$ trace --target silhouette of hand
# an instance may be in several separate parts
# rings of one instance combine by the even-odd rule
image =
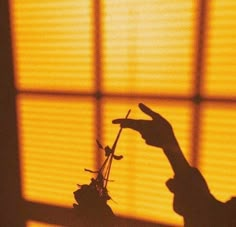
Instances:
[[[159,114],[155,112],[140,102],[139,107],[143,112],[151,117],[151,120],[133,119],[116,119],[112,121],[115,124],[119,124],[123,128],[129,128],[138,131],[146,142],[147,144],[165,149],[170,148],[177,145],[177,141],[174,135],[172,127],[168,121]]]

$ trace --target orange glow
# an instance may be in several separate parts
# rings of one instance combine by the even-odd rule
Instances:
[[[103,157],[103,153],[98,154],[95,139],[101,136],[103,145],[112,145],[119,127],[111,124],[112,119],[124,117],[128,110],[132,108],[131,118],[145,118],[136,105],[142,101],[171,121],[182,149],[189,161],[193,156],[191,148],[198,138],[192,138],[192,131],[195,121],[193,111],[197,101],[193,99],[195,82],[199,79],[195,73],[197,32],[199,1],[180,0],[176,1],[100,0],[101,12],[95,15],[101,18],[100,30],[95,28],[94,0],[49,0],[45,1],[23,0],[11,0],[11,14],[14,54],[15,81],[17,93],[19,140],[23,198],[27,201],[37,202],[67,207],[71,207],[74,200],[72,192],[76,190],[76,184],[90,183],[91,174],[83,172],[85,167],[93,169],[97,167],[97,157]],[[201,102],[197,103],[200,110],[200,142],[200,148],[198,152],[199,167],[206,178],[213,193],[220,199],[225,200],[236,193],[236,177],[235,168],[236,159],[234,134],[236,136],[236,111],[235,104],[228,105],[219,103],[213,105],[204,98],[218,96],[231,99],[236,96],[236,73],[235,0],[212,0],[208,5],[206,33],[206,54],[203,65]],[[167,224],[182,225],[182,218],[172,210],[172,195],[165,186],[166,180],[173,176],[171,168],[161,150],[146,145],[138,134],[128,129],[123,131],[117,149],[117,154],[125,155],[122,161],[114,161],[111,172],[111,180],[115,181],[108,184],[109,192],[113,200],[108,203],[117,215]],[[56,226],[29,220],[26,227]],[[139,99],[122,99],[119,95],[139,95]],[[101,43],[95,46],[95,31],[100,33]],[[98,67],[101,78],[99,85],[95,86]],[[161,97],[154,101],[153,94]],[[96,135],[97,129],[101,130],[101,135]],[[94,59],[97,52],[101,59]],[[94,97],[96,92],[103,95]],[[179,94],[186,100],[178,99]],[[45,95],[44,90],[53,95]],[[96,68],[96,62],[102,63]],[[71,92],[78,93],[71,97]]]
[[[209,29],[208,34],[209,38],[208,42],[207,51],[206,78],[205,76],[204,80],[205,81],[204,86],[205,90],[204,91],[206,95],[213,96],[217,95],[227,97],[236,97],[236,91],[235,87],[236,81],[236,41],[236,34],[235,30],[236,24],[236,16],[235,12],[236,8],[236,1],[232,0],[224,1],[226,0],[218,0],[216,1],[212,1],[211,8],[208,10],[209,14]]]
[[[35,1],[12,0],[12,8],[13,34],[15,42],[14,49],[16,69],[16,85],[18,89],[39,90],[74,91],[90,91],[94,88],[93,79],[93,63],[92,59],[93,51],[92,39],[91,6],[91,1],[58,0],[42,1],[39,2]]]
[[[117,149],[117,154],[121,154],[125,157],[120,161],[114,160],[110,178],[115,181],[108,184],[108,188],[115,203],[111,201],[110,204],[113,208],[115,212],[126,216],[135,218],[140,217],[145,220],[158,221],[169,224],[181,224],[181,217],[175,214],[172,208],[172,195],[165,186],[165,182],[171,177],[173,177],[173,173],[169,164],[166,158],[161,150],[153,147],[147,146],[139,134],[127,129],[122,131],[122,134]],[[166,116],[175,127],[177,136],[181,142],[181,144],[187,158],[190,154],[190,123],[191,111],[189,103],[182,104],[171,102],[161,103],[146,101],[146,103],[158,112]],[[117,101],[106,99],[104,102],[104,133],[106,144],[112,145],[114,139],[119,128],[111,124],[112,119],[124,117],[128,109],[132,108],[130,118],[147,118],[137,107],[138,100],[133,101],[121,100]]]
[[[104,50],[103,55],[104,67],[104,77],[103,86],[104,90],[108,92],[125,93],[129,90],[129,93],[154,94],[176,94],[189,95],[193,92],[192,75],[193,45],[195,10],[195,1],[152,1],[120,0],[118,1],[104,1],[103,16],[103,28]]]
[[[21,142],[21,156],[22,176],[23,182],[22,187],[24,198],[33,201],[71,207],[74,200],[72,194],[77,188],[76,183],[87,183],[89,178],[83,171],[84,167],[94,168],[95,164],[94,159],[94,150],[93,112],[93,102],[89,99],[85,100],[66,98],[60,98],[33,96],[28,96],[20,95],[18,99],[19,130]]]
[[[236,189],[236,174],[235,170],[236,160],[236,154],[235,150],[236,146],[236,138],[235,140],[236,132],[236,106],[230,105],[216,105],[208,103],[203,106],[202,127],[201,139],[202,143],[201,146],[200,167],[209,184],[211,190],[214,195],[219,199],[223,201],[228,200],[231,196],[235,195]]]
[[[26,224],[26,227],[63,227],[61,226],[56,225],[40,222],[32,221],[28,221]]]

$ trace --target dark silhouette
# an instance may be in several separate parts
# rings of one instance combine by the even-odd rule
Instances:
[[[81,225],[85,227],[94,227],[92,226],[101,227],[105,227],[118,226],[118,220],[115,216],[111,208],[108,206],[107,201],[111,199],[108,193],[107,186],[109,179],[110,172],[113,159],[120,160],[124,157],[121,155],[115,155],[115,151],[117,143],[120,137],[122,131],[121,127],[111,149],[108,145],[104,148],[98,140],[97,141],[98,148],[104,150],[106,158],[103,163],[99,170],[95,171],[90,170],[85,168],[85,171],[97,174],[96,178],[92,178],[90,184],[78,185],[80,188],[74,192],[74,197],[77,203],[78,204],[73,204],[74,209],[76,213],[79,218]],[[130,109],[127,114],[125,120],[129,116]]]
[[[92,179],[91,184],[87,185],[82,185],[81,188],[74,192],[74,197],[78,204],[73,204],[74,208],[82,226],[89,227],[95,226],[102,227],[108,227],[113,226],[115,220],[115,216],[111,208],[107,205],[107,201],[109,198],[108,193],[105,193],[102,195],[99,194],[100,190],[98,190],[97,185],[98,181],[97,183],[95,179]]]
[[[113,124],[120,124],[121,128],[129,128],[138,131],[149,146],[150,145],[162,148],[171,165],[175,175],[173,179],[169,179],[166,183],[169,190],[174,194],[173,207],[174,211],[184,217],[184,227],[236,227],[236,197],[224,203],[216,199],[211,193],[204,178],[198,169],[190,166],[183,154],[176,138],[172,127],[168,121],[159,114],[153,111],[143,104],[139,104],[140,109],[146,114],[150,116],[151,120],[131,119],[119,119],[113,120]]]
[[[79,217],[80,225],[87,227],[97,226],[100,227],[109,227],[114,225],[115,221],[115,216],[111,208],[108,206],[107,201],[111,199],[108,193],[107,187],[107,183],[111,166],[111,162],[114,157],[114,153],[111,148],[110,149],[107,145],[104,149],[106,158],[102,166],[98,171],[93,171],[85,168],[85,171],[97,174],[96,178],[92,178],[90,184],[78,185],[79,189],[74,192],[74,197],[77,203],[76,205],[74,202],[73,206],[77,216]],[[103,149],[101,144],[97,140],[99,147]]]

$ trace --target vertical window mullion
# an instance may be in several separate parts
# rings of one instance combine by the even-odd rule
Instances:
[[[193,83],[194,90],[193,103],[192,136],[192,156],[191,154],[192,159],[191,161],[192,165],[196,166],[198,165],[199,149],[199,136],[201,125],[201,102],[203,101],[202,92],[202,82],[204,78],[205,51],[206,38],[207,20],[207,15],[208,1],[200,0],[198,6],[196,22],[197,24],[196,29],[196,33],[195,58],[193,62],[194,64],[193,69],[194,85]]]

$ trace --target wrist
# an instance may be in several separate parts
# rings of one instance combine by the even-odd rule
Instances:
[[[174,138],[168,140],[163,144],[162,149],[165,151],[177,152],[181,151],[181,149],[179,145],[177,140]]]

